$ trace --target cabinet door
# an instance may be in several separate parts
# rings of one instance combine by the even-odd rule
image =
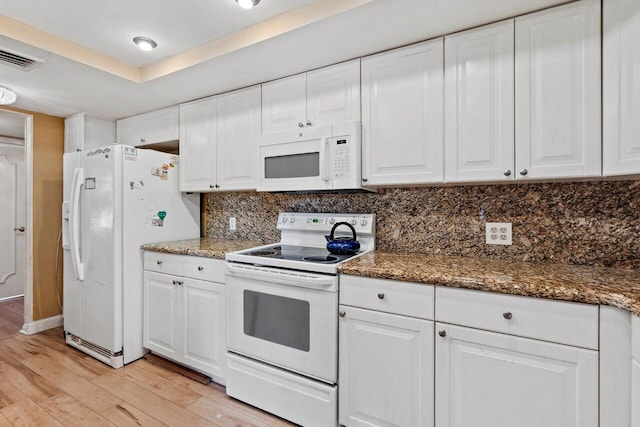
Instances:
[[[445,173],[447,182],[482,180],[513,180],[514,161],[514,20],[502,22],[445,37]]]
[[[350,61],[313,71],[307,73],[307,119],[312,126],[330,124],[339,122],[360,120],[360,59]]]
[[[608,175],[635,174],[640,173],[640,101],[640,78],[638,74],[640,67],[640,3],[636,0],[605,0],[603,7],[604,42],[603,48],[603,174]]]
[[[266,134],[295,129],[306,125],[306,73],[262,84],[262,133]]]
[[[424,320],[353,308],[340,305],[340,310],[346,314],[339,321],[339,412],[340,424],[348,426],[433,426],[433,362],[433,322]]]
[[[64,148],[65,153],[80,151],[84,151],[84,112],[65,118]]]
[[[258,154],[257,141],[261,133],[261,126],[260,105],[261,101],[260,86],[256,86],[217,96],[217,182],[220,190],[246,190],[255,189],[257,185],[258,165]]]
[[[170,141],[174,141],[179,139],[179,114],[178,105],[171,107],[123,119],[117,121],[117,143],[126,145],[137,146]]]
[[[116,140],[116,126],[115,122],[101,119],[85,115],[84,118],[84,140],[85,150],[87,150],[105,146],[115,144]]]
[[[441,427],[483,427],[506,426],[531,427],[598,427],[598,352],[594,351],[528,339],[437,323],[436,328],[436,388],[436,426]]]
[[[180,191],[202,192],[213,191],[217,182],[216,175],[216,97],[209,98],[180,105]]]
[[[362,59],[363,180],[368,185],[386,185],[426,183],[443,181],[443,38],[434,40],[368,57]]]
[[[584,0],[517,18],[515,22],[516,70],[515,86],[516,112],[516,160],[517,178],[541,178],[599,176],[601,172],[601,117],[600,42],[600,0]]]
[[[183,340],[182,351],[184,364],[213,376],[218,382],[224,381],[226,364],[225,319],[225,286],[221,284],[191,279],[184,279],[181,314],[182,312],[184,317],[182,333]]]
[[[143,336],[143,346],[154,352],[176,361],[180,361],[180,305],[179,301],[180,293],[180,285],[176,282],[184,280],[180,277],[145,271],[144,276]]]

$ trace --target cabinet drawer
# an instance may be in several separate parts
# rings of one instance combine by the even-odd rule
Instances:
[[[340,275],[340,304],[426,319],[432,320],[434,312],[434,287],[430,285],[419,284],[397,281],[367,278],[356,276]]]
[[[182,276],[182,270],[181,257],[171,254],[149,251],[144,251],[144,270],[153,271],[168,274]]]
[[[207,281],[221,283],[225,283],[225,261],[217,259],[192,256],[182,256],[182,273],[184,277],[192,278]]]
[[[436,321],[455,324],[531,338],[592,349],[598,349],[598,305],[592,305],[486,292],[442,287],[437,287],[436,292]]]

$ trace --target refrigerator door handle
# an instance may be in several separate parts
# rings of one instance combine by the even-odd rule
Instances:
[[[70,246],[71,258],[75,276],[78,280],[83,281],[84,279],[84,266],[81,261],[80,252],[80,223],[79,219],[80,211],[80,191],[84,181],[84,172],[82,168],[76,168],[74,172],[74,176],[71,190],[71,194],[69,218],[70,240]]]

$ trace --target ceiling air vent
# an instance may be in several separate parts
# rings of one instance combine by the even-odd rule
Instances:
[[[0,64],[9,66],[13,68],[19,69],[25,71],[29,71],[35,66],[39,64],[44,62],[44,60],[33,56],[26,55],[22,53],[15,51],[2,47],[0,47]]]

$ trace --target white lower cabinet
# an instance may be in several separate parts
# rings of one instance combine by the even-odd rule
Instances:
[[[144,287],[143,346],[157,354],[209,375],[216,381],[221,383],[225,382],[226,357],[225,336],[225,284],[200,279],[218,278],[213,270],[224,271],[224,261],[174,255],[156,254],[150,255],[148,251],[145,256]],[[190,258],[196,258],[195,264]]]
[[[552,427],[581,427],[598,426],[598,355],[596,351],[445,324],[436,323],[436,426],[441,427],[481,427],[485,426]]]

